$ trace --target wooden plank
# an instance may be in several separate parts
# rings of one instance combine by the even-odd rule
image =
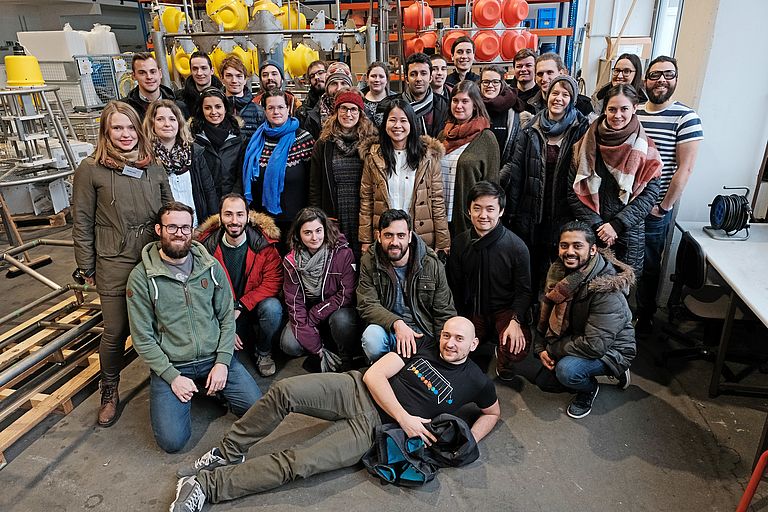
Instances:
[[[27,405],[36,406],[49,396],[49,394],[41,393],[37,393],[30,398],[27,402]],[[6,399],[13,395],[17,391],[14,389],[4,389],[0,391],[0,400]]]
[[[55,391],[38,405],[30,410],[6,428],[0,434],[0,452],[4,452],[9,447],[67,401],[72,399],[75,394],[85,387],[99,375],[100,365],[90,365]]]

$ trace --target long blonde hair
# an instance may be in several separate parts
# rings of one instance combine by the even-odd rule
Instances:
[[[138,155],[137,162],[152,156],[149,142],[142,129],[142,125],[138,115],[134,108],[127,103],[117,100],[113,100],[108,103],[101,113],[97,146],[93,157],[102,164],[108,159],[119,161],[125,161],[118,150],[113,145],[109,136],[110,121],[113,114],[118,113],[126,115],[136,131],[138,141],[134,150]]]
[[[154,118],[159,108],[167,108],[171,110],[174,116],[176,116],[179,126],[176,138],[176,143],[180,145],[190,145],[194,139],[188,124],[183,116],[179,107],[174,101],[167,99],[160,99],[151,103],[148,108],[143,121],[143,130],[146,138],[151,142],[158,138],[154,132]]]

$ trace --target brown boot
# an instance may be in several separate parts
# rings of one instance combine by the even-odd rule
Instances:
[[[100,383],[101,393],[101,405],[98,412],[98,418],[97,422],[99,426],[108,427],[114,424],[117,420],[119,416],[119,412],[118,407],[119,403],[118,386],[117,382],[110,383],[103,381]]]

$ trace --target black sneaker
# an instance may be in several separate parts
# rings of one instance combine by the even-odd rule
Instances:
[[[624,390],[628,388],[630,384],[631,380],[629,368],[617,377],[617,384],[620,389]]]
[[[184,477],[193,476],[203,470],[212,470],[223,466],[239,464],[245,461],[245,457],[243,456],[238,460],[234,462],[230,462],[224,458],[219,449],[215,447],[197,459],[192,466],[180,468],[177,472],[177,476],[181,478]]]
[[[591,412],[593,403],[599,391],[599,385],[596,386],[593,392],[578,392],[567,409],[568,416],[577,419],[585,417]]]
[[[206,499],[204,492],[200,484],[193,475],[179,479],[177,485],[176,498],[171,504],[169,508],[169,512],[199,512],[203,509]]]

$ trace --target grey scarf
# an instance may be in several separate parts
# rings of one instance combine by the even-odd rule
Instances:
[[[298,272],[302,283],[304,287],[307,298],[316,299],[321,296],[322,290],[323,273],[328,255],[327,245],[323,244],[319,250],[313,255],[304,249],[296,250],[296,263]]]

